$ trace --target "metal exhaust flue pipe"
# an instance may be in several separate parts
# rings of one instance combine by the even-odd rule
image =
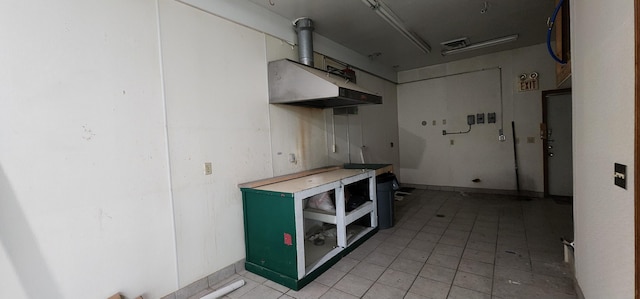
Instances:
[[[312,20],[308,18],[303,17],[295,20],[293,24],[297,33],[298,40],[298,44],[299,62],[306,65],[313,67],[314,66],[313,49],[313,43],[312,34],[314,29]]]

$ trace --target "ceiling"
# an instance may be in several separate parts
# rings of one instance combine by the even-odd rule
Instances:
[[[382,64],[394,68],[399,71],[447,62],[495,52],[528,46],[546,42],[547,18],[552,14],[554,7],[554,0],[492,0],[488,1],[474,0],[384,0],[385,4],[403,21],[406,27],[428,43],[433,49],[428,55],[423,52],[381,18],[361,0],[248,0],[287,19],[294,20],[300,17],[309,17],[314,21],[315,32]],[[519,34],[518,41],[443,57],[441,43],[466,36],[471,44],[514,34]],[[486,2],[486,12],[482,12]]]

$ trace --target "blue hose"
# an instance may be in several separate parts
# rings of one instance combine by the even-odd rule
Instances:
[[[565,64],[568,62],[565,60],[563,60],[557,57],[551,47],[551,35],[553,27],[554,24],[558,13],[564,1],[565,0],[560,0],[557,6],[556,6],[552,16],[548,25],[547,38],[546,40],[547,44],[547,50],[554,60],[561,64]]]

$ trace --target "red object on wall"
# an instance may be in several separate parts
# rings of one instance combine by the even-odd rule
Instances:
[[[290,246],[292,246],[292,236],[288,233],[284,233],[284,244]]]

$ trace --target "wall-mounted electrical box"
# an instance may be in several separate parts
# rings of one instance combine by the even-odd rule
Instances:
[[[483,113],[478,113],[476,116],[476,120],[478,124],[484,124],[485,120],[484,116],[486,115]]]
[[[474,125],[475,123],[475,115],[468,115],[467,118],[467,124],[470,125]]]
[[[496,113],[488,113],[487,118],[488,116],[488,123],[496,123]]]

